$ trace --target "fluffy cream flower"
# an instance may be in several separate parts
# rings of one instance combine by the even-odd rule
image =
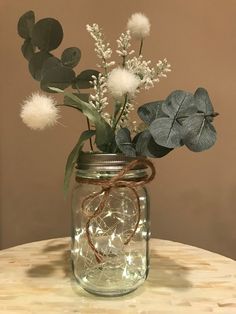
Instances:
[[[20,116],[25,124],[30,128],[36,130],[43,130],[45,127],[54,125],[59,117],[58,112],[58,107],[56,107],[56,101],[51,97],[41,94],[37,92],[32,94],[29,98],[24,101],[22,107],[21,111]]]
[[[108,77],[107,83],[107,87],[113,97],[118,98],[122,97],[123,95],[128,94],[133,97],[138,87],[141,82],[140,78],[138,76],[123,68],[114,68],[110,73]]]
[[[144,14],[140,13],[134,13],[129,19],[127,24],[127,28],[130,32],[132,37],[136,38],[137,39],[142,39],[150,34],[150,24],[149,20]]]

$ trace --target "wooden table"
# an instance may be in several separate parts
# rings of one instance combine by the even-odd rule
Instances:
[[[219,313],[236,314],[236,261],[214,253],[194,247],[170,241],[151,239],[151,269],[148,280],[134,292],[125,296],[113,298],[97,297],[90,294],[80,288],[73,278],[71,273],[69,251],[70,239],[64,238],[49,240],[30,243],[0,251],[0,314],[11,313],[17,314],[32,313],[70,313],[93,314],[120,313],[145,314],[160,314],[164,313],[183,314]]]

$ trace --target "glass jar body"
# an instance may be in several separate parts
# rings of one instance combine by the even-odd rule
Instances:
[[[149,234],[149,200],[148,193],[145,187],[136,187],[135,191],[128,186],[116,186],[110,187],[108,193],[103,188],[103,184],[95,184],[101,179],[109,182],[117,173],[117,171],[86,171],[78,172],[78,178],[82,177],[88,179],[84,182],[77,182],[74,188],[72,196],[72,262],[74,275],[77,280],[84,289],[94,294],[112,296],[122,295],[130,292],[134,290],[144,282],[148,275],[149,263],[149,250],[148,246]],[[126,182],[137,180],[139,175],[144,175],[145,170],[132,170],[127,173]],[[102,210],[100,204],[104,201]]]

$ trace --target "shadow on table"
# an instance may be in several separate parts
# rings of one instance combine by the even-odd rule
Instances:
[[[151,254],[151,263],[150,272],[147,280],[143,286],[142,286],[130,295],[124,296],[121,298],[129,298],[129,296],[135,297],[136,296],[143,293],[147,288],[168,288],[172,289],[183,290],[191,288],[192,286],[191,282],[187,278],[189,269],[172,259],[166,256],[163,256],[152,251]],[[29,277],[48,277],[54,273],[58,269],[63,271],[65,277],[70,277],[73,291],[81,296],[83,295],[91,298],[95,297],[81,289],[77,282],[73,278],[71,269],[70,254],[67,243],[63,244],[54,244],[52,243],[44,247],[39,254],[41,259],[42,253],[45,254],[45,263],[39,263],[38,265],[34,265],[26,271]],[[113,299],[120,299],[117,297]]]
[[[181,290],[188,289],[192,287],[192,283],[187,279],[189,268],[182,265],[171,258],[152,252],[151,253],[151,262],[150,271],[147,282],[147,286],[152,287],[164,287]]]
[[[40,251],[39,252],[40,260],[42,255],[45,255],[45,263],[40,263],[36,265],[30,266],[32,267],[27,270],[27,276],[32,277],[48,277],[53,274],[57,269],[62,270],[66,278],[71,273],[70,256],[70,252],[68,249],[68,245],[67,243],[63,244],[62,243],[58,244],[53,244],[53,239],[52,242],[51,242]]]

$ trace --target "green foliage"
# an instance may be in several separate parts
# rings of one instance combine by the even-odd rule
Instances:
[[[181,90],[176,90],[171,93],[162,104],[162,111],[166,114],[171,118],[175,119],[175,120],[183,116],[188,116],[196,112],[197,112],[197,107],[194,101],[194,98],[192,93]]]
[[[81,52],[79,48],[75,47],[71,47],[64,50],[61,57],[61,60],[53,56],[49,51],[56,49],[60,44],[63,38],[63,30],[61,24],[56,20],[52,18],[46,18],[39,20],[35,25],[35,16],[33,11],[29,11],[21,16],[18,23],[18,34],[25,39],[25,40],[21,48],[23,56],[29,61],[29,70],[33,78],[40,81],[40,86],[43,91],[53,93],[58,92],[49,88],[50,87],[55,87],[63,90],[68,87],[74,85],[76,75],[72,68],[76,66],[79,62],[81,57]],[[37,48],[39,51],[35,52]]]
[[[34,25],[32,33],[32,40],[33,44],[43,51],[50,51],[56,49],[60,44],[63,38],[63,30],[61,24],[56,20],[52,18],[45,18],[40,20]]]
[[[74,47],[70,47],[70,48],[65,49],[62,54],[61,59],[62,62],[64,66],[72,67],[72,68],[76,66],[79,62],[81,58],[81,52],[79,48]]]
[[[109,152],[108,150],[109,145],[112,141],[114,136],[114,134],[110,126],[102,117],[98,112],[95,107],[94,107],[90,104],[83,101],[77,96],[73,94],[67,93],[65,93],[64,102],[65,105],[75,108],[79,110],[95,125],[96,133],[96,137],[95,142],[98,148],[104,151],[104,147],[107,147],[105,152]]]
[[[206,90],[202,88],[198,88],[194,95],[194,99],[198,109],[198,113],[197,113],[190,117],[186,119],[183,123],[183,141],[186,146],[191,150],[195,152],[200,152],[210,148],[215,144],[216,140],[216,130],[212,124],[214,117],[218,114],[214,113],[214,109],[208,94]]]
[[[136,156],[136,152],[132,142],[130,132],[128,128],[121,128],[117,131],[116,136],[116,142],[118,147],[121,151],[123,153],[128,156],[134,157]]]
[[[79,140],[68,157],[65,170],[64,183],[64,193],[65,197],[68,191],[71,175],[72,175],[74,167],[81,151],[85,142],[92,137],[95,133],[95,131],[91,130],[87,130],[83,132],[80,137]]]
[[[62,65],[61,60],[53,56],[50,57],[44,61],[42,68],[42,76],[49,70],[56,67],[60,67]]]
[[[138,133],[138,134],[135,140],[135,147],[137,155],[145,156],[153,158],[160,158],[166,155],[172,150],[171,148],[167,148],[159,145],[155,142],[149,130],[147,129],[142,132]]]
[[[149,127],[149,130],[153,137],[155,141],[158,145],[161,145],[169,148],[173,148],[178,147],[182,145],[181,138],[181,126],[176,119],[173,119],[169,117],[165,117],[163,118],[159,118],[154,120]]]
[[[98,77],[99,71],[89,69],[81,72],[76,76],[73,68],[77,66],[81,58],[81,50],[76,47],[65,48],[60,58],[56,58],[51,52],[59,46],[63,38],[63,30],[60,22],[52,18],[44,18],[35,23],[35,16],[33,11],[28,11],[20,17],[17,27],[18,33],[24,40],[21,49],[23,55],[29,62],[29,70],[33,78],[40,81],[41,90],[52,93],[64,93],[64,105],[78,110],[86,116],[95,130],[83,131],[78,142],[69,156],[66,165],[64,187],[65,193],[67,192],[71,175],[75,164],[85,142],[95,135],[95,142],[98,149],[106,153],[113,153],[119,151],[128,156],[145,156],[153,158],[163,157],[175,148],[185,145],[192,151],[199,152],[207,149],[213,146],[216,140],[216,132],[212,123],[216,114],[208,94],[204,88],[198,88],[194,94],[181,90],[174,91],[164,100],[156,101],[145,104],[138,109],[138,115],[145,124],[147,129],[137,134],[132,140],[131,134],[128,128],[120,128],[115,135],[116,125],[111,127],[93,105],[89,103],[89,94],[80,93],[80,89],[87,89],[92,87],[93,76]],[[114,107],[113,116],[113,125],[123,106],[123,101],[117,100]],[[71,86],[78,93],[68,93],[63,90]]]
[[[40,52],[35,53],[32,57],[29,62],[29,70],[33,78],[39,81],[42,79],[42,69],[45,61],[52,56],[50,53],[44,51],[40,51]]]
[[[172,92],[164,101],[154,102],[141,106],[138,110],[139,116],[147,125],[148,130],[144,131],[138,138],[136,142],[136,151],[140,154],[152,157],[161,157],[172,150],[172,149],[183,145],[184,144],[191,150],[197,152],[205,150],[213,146],[216,140],[216,131],[211,123],[217,114],[215,113],[207,91],[203,87],[196,90],[194,95],[191,93],[179,90]],[[154,142],[159,145],[155,147]],[[157,155],[159,151],[161,155]]]
[[[26,39],[23,44],[21,48],[22,53],[25,58],[29,61],[30,61],[33,56],[35,51],[35,47],[32,43],[30,38],[28,39]]]
[[[25,39],[30,39],[32,35],[32,31],[35,23],[35,16],[33,11],[29,11],[27,12],[21,16],[18,22],[17,28],[19,36]]]
[[[208,120],[204,113],[197,113],[192,116],[187,118],[183,123],[183,141],[186,146],[191,150],[195,152],[200,152],[210,148],[211,147],[215,144],[216,140],[216,131],[214,127]]]
[[[163,100],[161,101],[156,101],[149,103],[145,104],[138,108],[138,114],[141,119],[142,120],[143,120],[145,124],[150,125],[155,119],[159,117],[159,118],[164,117],[168,117],[162,110],[162,106]]]
[[[77,102],[66,96],[64,98],[64,104],[66,104],[68,106],[74,107],[75,109],[79,109],[81,111],[78,107],[78,106]],[[80,99],[81,100],[88,103],[89,101],[89,94],[83,93],[73,93],[73,95],[74,95]]]
[[[214,109],[210,99],[207,91],[203,88],[198,88],[195,93],[194,95],[194,99],[198,109],[198,112],[201,112],[208,116],[209,121],[213,121],[212,114],[214,114]]]
[[[91,88],[92,86],[90,82],[91,81],[93,81],[92,76],[96,76],[97,77],[99,73],[98,71],[89,69],[89,70],[82,71],[76,78],[75,83],[75,85],[78,90],[80,89],[84,89]]]
[[[87,93],[72,93],[74,94],[83,101],[88,103],[89,101],[89,94]]]
[[[51,87],[56,87],[63,90],[71,85],[71,84],[75,77],[75,72],[69,67],[64,66],[59,59],[55,58],[56,57],[52,57],[45,61],[45,62],[43,66],[42,73],[41,82],[41,86],[40,84],[41,89],[48,92],[53,92],[48,88]]]
[[[18,22],[17,28],[19,36],[20,36],[25,39],[23,45],[22,43],[21,49],[23,56],[29,61],[32,57],[35,51],[35,47],[36,48],[33,44],[31,39],[32,33],[33,28],[35,24],[35,16],[33,11],[29,11],[27,12],[21,16]]]
[[[183,117],[187,117],[192,114],[197,112],[197,107],[192,99],[194,98],[192,94],[184,91],[173,91],[161,105],[161,110],[158,112],[162,112],[167,115],[167,117],[163,117],[157,114],[157,118],[150,124],[149,129],[154,139],[157,144],[169,148],[173,148],[181,146],[182,144],[181,125],[178,119]]]

